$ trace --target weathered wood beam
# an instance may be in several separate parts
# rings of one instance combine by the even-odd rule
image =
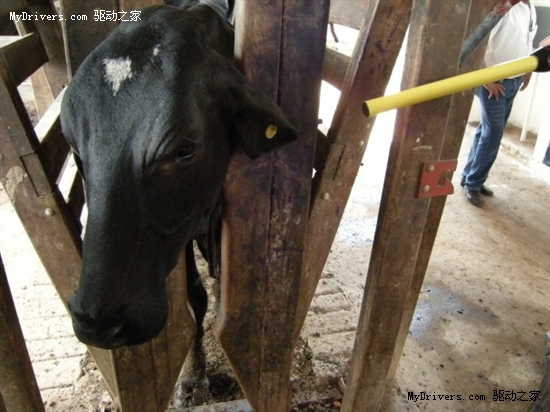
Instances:
[[[8,16],[10,12],[14,12],[19,13],[25,9],[25,5],[24,5],[22,0],[3,0],[0,4],[0,16],[8,14]]]
[[[38,19],[17,24],[18,29],[20,34],[26,34],[32,31],[38,33],[41,42],[47,55],[47,63],[42,66],[32,77],[32,81],[38,113],[40,117],[46,112],[51,104],[68,82],[67,66],[65,56],[61,26],[60,22],[56,20]],[[53,15],[58,12],[52,7],[53,2],[49,0],[26,0],[20,2],[25,5],[26,10],[32,15]],[[30,51],[26,54],[30,55]]]
[[[2,54],[8,66],[9,71],[13,80],[14,84],[18,86],[26,79],[45,64],[48,59],[38,33],[30,33],[17,40],[8,44],[1,49]]]
[[[392,384],[408,333],[431,254],[445,205],[448,196],[439,196],[431,199],[428,212],[428,220],[424,229],[413,276],[411,280],[411,284],[406,299],[401,325],[387,382],[387,389]],[[451,97],[451,105],[443,139],[443,145],[439,158],[446,160],[457,159],[465,132],[475,90],[466,90]],[[471,3],[466,34],[471,33],[491,8],[495,0],[479,0]],[[479,69],[483,66],[483,59],[487,40],[460,66],[459,74]]]
[[[300,286],[300,298],[295,331],[295,340],[298,337],[334,239],[362,160],[375,119],[364,117],[361,108],[362,102],[367,98],[383,95],[390,77],[407,29],[412,0],[389,1],[377,0],[366,1],[368,6],[361,29],[342,88],[342,92],[328,136],[331,146],[330,151],[319,182],[314,189],[312,206],[306,238],[306,248],[305,267]]]
[[[183,251],[177,266],[170,275],[167,282],[167,287],[169,298],[169,312],[166,326],[156,338],[151,341],[141,345],[121,348],[110,352],[114,377],[116,385],[111,388],[120,406],[122,412],[146,411],[157,412],[164,412],[172,396],[174,388],[196,331],[195,321],[187,305],[187,288],[185,272],[185,254]]]
[[[446,97],[398,111],[393,142],[391,148],[365,290],[347,385],[342,408],[342,412],[363,411],[370,412],[379,410],[392,359],[396,354],[396,344],[405,308],[405,298],[409,291],[424,230],[430,219],[428,215],[430,199],[417,199],[419,173],[424,162],[438,160],[443,146],[443,138],[449,113],[451,97]],[[421,84],[456,75],[463,40],[470,7],[471,0],[459,0],[451,3],[434,0],[416,0],[412,11],[403,83],[403,88],[409,88]]]
[[[64,93],[60,93],[41,118],[39,122],[35,127],[35,131],[40,143],[40,148],[39,150],[45,171],[48,176],[51,183],[56,185],[64,168],[70,151],[70,147],[62,134],[59,115],[62,98]]]
[[[359,30],[364,20],[364,18],[368,12],[368,2],[363,0],[331,0],[329,22],[339,24]]]
[[[347,69],[352,58],[330,48],[327,48],[325,52],[325,56],[323,68],[323,80],[341,90]]]
[[[267,154],[252,162],[239,152],[233,157],[224,191],[226,200],[221,293],[221,308],[216,327],[217,334],[250,403],[257,412],[288,411],[291,392],[289,382],[293,345],[294,320],[304,251],[304,240],[308,214],[322,67],[328,17],[329,1],[307,2],[292,0],[272,1],[241,1],[237,3],[236,36],[236,57],[249,81],[277,100],[282,108],[298,131],[298,140],[272,154]]]

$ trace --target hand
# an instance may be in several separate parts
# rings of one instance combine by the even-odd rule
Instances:
[[[532,73],[527,73],[524,75],[523,82],[523,83],[520,89],[520,91],[522,91],[526,89],[530,82],[531,76]]]
[[[505,89],[503,85],[499,83],[490,83],[483,86],[489,91],[489,95],[488,97],[489,99],[493,98],[497,100],[499,100],[500,97],[505,95]]]

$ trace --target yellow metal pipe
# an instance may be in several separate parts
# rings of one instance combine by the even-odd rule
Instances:
[[[363,102],[363,112],[368,117],[375,116],[379,113],[420,103],[448,95],[485,84],[508,78],[516,77],[524,73],[535,71],[539,66],[539,60],[536,56],[532,55],[527,57],[487,68],[456,76],[406,90],[392,95],[376,98]]]

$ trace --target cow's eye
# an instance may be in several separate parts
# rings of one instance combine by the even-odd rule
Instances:
[[[197,145],[191,142],[185,142],[184,144],[179,147],[177,154],[177,160],[179,161],[183,161],[191,159],[195,154],[196,153]]]

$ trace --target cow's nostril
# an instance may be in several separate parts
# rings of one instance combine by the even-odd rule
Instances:
[[[88,322],[84,323],[79,322],[74,316],[73,319],[73,328],[78,339],[84,343],[90,345],[105,349],[113,349],[118,348],[127,344],[127,337],[125,331],[125,327],[124,323],[118,323],[110,326],[101,323],[93,324]]]
[[[73,323],[73,328],[76,335],[79,340],[86,344],[106,349],[113,349],[123,346],[127,343],[127,339],[125,329],[125,322],[119,319],[100,318],[95,319],[87,314],[77,310],[78,307],[72,299],[69,305]]]

